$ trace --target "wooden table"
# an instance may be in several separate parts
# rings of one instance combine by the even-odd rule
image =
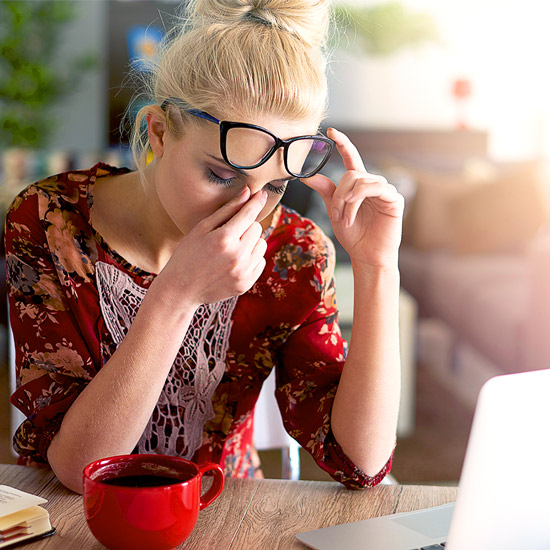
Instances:
[[[454,487],[383,485],[361,491],[348,490],[335,482],[226,479],[225,489],[216,501],[200,513],[197,525],[191,536],[180,548],[185,549],[215,550],[288,549],[306,549],[305,545],[295,540],[295,534],[302,531],[399,512],[409,511],[442,504],[456,500],[458,490]],[[61,485],[51,472],[11,465],[0,465],[0,484],[8,485],[41,496],[49,501],[44,507],[49,510],[52,524],[58,531],[53,537],[28,545],[29,550],[55,549],[98,550],[105,548],[94,539],[85,522],[81,496],[71,492]]]

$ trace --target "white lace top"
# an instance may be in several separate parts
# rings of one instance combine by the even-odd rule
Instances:
[[[223,375],[231,325],[231,316],[238,298],[234,297],[217,303],[201,305],[195,313],[187,333],[170,371],[159,399],[147,426],[138,444],[138,450],[142,453],[158,453],[176,455],[190,459],[201,445],[204,424],[213,417],[212,396]],[[96,265],[96,278],[103,318],[114,342],[119,345],[125,336],[147,291],[138,285],[126,274],[113,265],[98,261]]]

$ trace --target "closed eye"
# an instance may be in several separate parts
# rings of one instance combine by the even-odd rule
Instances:
[[[276,186],[270,183],[268,183],[264,186],[268,189],[267,190],[271,192],[279,195],[283,195],[286,190],[287,186],[286,182],[284,185]]]
[[[236,177],[224,178],[222,178],[215,173],[210,169],[208,169],[207,176],[209,181],[213,182],[214,183],[226,186],[231,186],[234,182],[236,179]]]
[[[214,183],[228,187],[234,184],[237,177],[233,176],[228,178],[223,178],[216,174],[212,169],[207,169],[207,176],[208,180]],[[288,180],[282,180],[286,182],[281,185],[274,185],[271,183],[266,183],[265,188],[270,192],[279,195],[283,195],[287,188]]]

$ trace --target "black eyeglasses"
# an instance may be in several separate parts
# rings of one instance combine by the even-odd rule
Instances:
[[[160,106],[165,111],[167,104],[175,104],[187,113],[205,119],[220,126],[220,148],[222,156],[227,164],[238,169],[253,169],[259,167],[270,159],[279,148],[283,148],[284,166],[288,173],[297,178],[306,178],[312,176],[321,170],[328,160],[335,146],[335,142],[322,134],[299,136],[284,140],[279,138],[265,128],[251,124],[239,122],[221,121],[206,112],[191,108],[184,102],[176,98],[166,99]]]

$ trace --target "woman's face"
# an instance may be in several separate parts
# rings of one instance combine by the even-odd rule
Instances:
[[[182,137],[175,138],[168,132],[164,132],[161,155],[156,150],[154,182],[159,201],[171,220],[183,234],[187,234],[197,223],[214,212],[237,195],[244,186],[248,184],[252,195],[263,189],[267,192],[268,198],[265,206],[256,220],[261,222],[269,216],[281,199],[289,180],[295,179],[285,169],[283,161],[283,149],[279,148],[273,156],[262,166],[249,170],[238,170],[230,166],[223,160],[220,149],[220,130],[218,124],[205,120],[199,120],[197,124],[187,124]],[[303,135],[316,134],[319,121],[291,122],[265,115],[249,120],[234,119],[263,127],[282,139]],[[243,143],[236,146],[247,148],[247,144]]]

